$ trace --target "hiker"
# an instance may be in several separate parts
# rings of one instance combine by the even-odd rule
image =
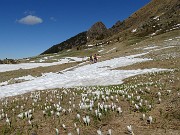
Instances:
[[[95,53],[94,58],[94,63],[98,62],[97,61],[97,55]]]
[[[93,61],[93,56],[91,54],[90,58],[90,62],[93,63],[94,59]]]

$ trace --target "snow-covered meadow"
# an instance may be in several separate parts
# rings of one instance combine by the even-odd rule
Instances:
[[[153,59],[141,58],[137,58],[144,55],[148,53],[144,53],[142,54],[133,55],[122,57],[116,58],[109,60],[104,61],[93,64],[89,64],[68,70],[65,70],[60,73],[47,73],[41,76],[42,77],[37,77],[21,83],[14,84],[2,86],[0,86],[0,98],[17,95],[32,91],[38,90],[42,90],[56,88],[68,87],[85,86],[104,85],[108,85],[119,84],[123,83],[123,79],[140,74],[142,74],[150,72],[155,72],[164,70],[166,69],[146,69],[140,70],[142,69],[136,70],[115,70],[115,68],[121,67],[134,64],[135,63],[147,61],[151,60]],[[21,64],[17,65],[2,65],[1,70],[2,71],[13,70],[17,69],[22,68]],[[23,64],[23,68],[28,69],[30,64]]]

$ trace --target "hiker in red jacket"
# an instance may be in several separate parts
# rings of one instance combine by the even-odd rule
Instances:
[[[97,55],[95,53],[94,58],[94,63],[98,62],[97,61]]]

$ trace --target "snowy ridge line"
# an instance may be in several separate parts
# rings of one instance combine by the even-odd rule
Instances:
[[[0,98],[2,98],[22,94],[33,91],[50,89],[66,87],[64,88],[70,88],[78,86],[86,86],[105,85],[109,85],[122,84],[124,79],[130,77],[141,74],[146,74],[144,73],[163,71],[167,69],[160,69],[152,68],[154,69],[132,70],[111,70],[113,69],[124,66],[135,64],[135,63],[148,61],[153,59],[141,58],[136,58],[138,57],[146,54],[148,53],[144,53],[142,54],[131,55],[129,56],[116,58],[109,60],[104,61],[93,64],[89,64],[85,65],[75,68],[72,70],[63,71],[63,74],[53,73],[47,73],[40,77],[35,78],[34,80],[30,80],[25,82],[15,84],[4,86],[0,86]]]

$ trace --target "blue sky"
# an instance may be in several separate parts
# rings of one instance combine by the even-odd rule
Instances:
[[[152,0],[0,0],[0,55],[0,59],[9,58],[23,58],[37,55],[41,53],[50,47],[67,39],[83,31],[88,30],[96,21],[101,21],[109,28],[119,20],[121,21],[129,17],[133,13],[151,1]]]

